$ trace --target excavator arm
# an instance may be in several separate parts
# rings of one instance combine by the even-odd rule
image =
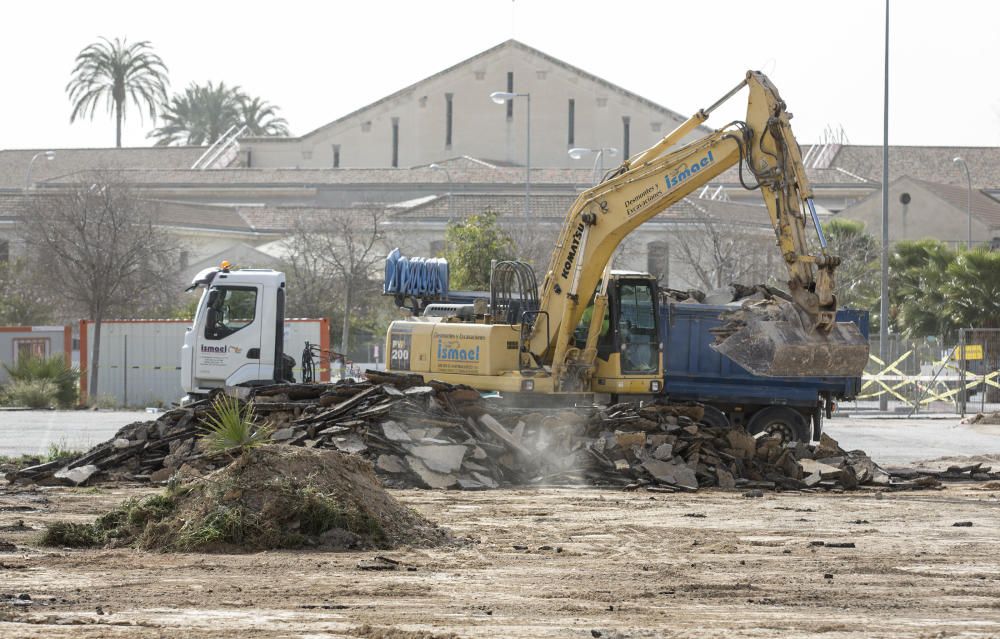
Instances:
[[[588,376],[593,368],[593,329],[588,334],[587,347],[581,351],[573,346],[573,333],[603,276],[605,282],[614,251],[631,231],[738,164],[746,187],[761,190],[789,276],[788,284],[793,304],[775,302],[779,308],[756,312],[749,307],[718,349],[753,372],[770,375],[859,375],[868,357],[868,347],[858,331],[835,323],[834,272],[840,258],[829,255],[812,200],[813,195],[789,121],[791,117],[774,86],[762,73],[750,71],[744,81],[709,108],[701,110],[651,148],[627,160],[599,184],[581,194],[570,209],[541,287],[540,316],[547,318],[544,327],[536,320],[522,354],[522,366],[550,366],[559,387],[577,385],[570,377]],[[675,149],[676,145],[709,117],[710,113],[744,87],[750,88],[746,122],[735,122]],[[819,233],[820,255],[810,255],[805,233],[807,216]],[[599,308],[604,306],[603,291],[598,291]]]

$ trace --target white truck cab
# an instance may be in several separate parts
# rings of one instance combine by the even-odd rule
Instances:
[[[187,290],[203,289],[192,326],[186,331],[182,352],[181,371],[182,387],[190,400],[205,396],[214,389],[249,383],[269,383],[291,379],[291,366],[283,353],[284,339],[285,276],[281,272],[268,269],[252,269],[230,270],[229,262],[223,262],[220,267],[205,269],[196,276]]]

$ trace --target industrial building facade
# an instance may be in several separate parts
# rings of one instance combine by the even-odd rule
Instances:
[[[566,152],[573,147],[613,149],[600,157],[607,168],[653,144],[686,117],[521,43],[511,39],[302,136],[291,138],[241,138],[229,164],[192,169],[205,148],[57,149],[53,160],[29,165],[39,150],[0,150],[0,257],[18,253],[16,222],[29,211],[32,198],[93,180],[107,169],[136,186],[157,210],[161,227],[178,236],[184,245],[177,259],[188,275],[224,256],[246,266],[276,266],[282,260],[281,242],[300,219],[380,206],[385,212],[386,240],[415,255],[440,251],[445,226],[489,209],[537,242],[551,242],[576,196],[594,182],[594,153],[575,160]],[[775,266],[766,257],[776,252],[768,218],[756,192],[744,190],[735,167],[717,177],[713,184],[656,217],[631,235],[618,252],[617,266],[655,272],[663,284],[676,288],[708,288],[713,278],[704,273],[717,249],[703,242],[749,241],[764,262],[741,266],[748,276],[763,275]],[[919,181],[949,184],[951,196],[966,186],[965,176],[954,169],[950,158],[961,154],[969,163],[976,244],[988,243],[1000,235],[1000,219],[992,206],[1000,189],[1000,148],[892,147],[890,155],[890,174]],[[826,143],[802,148],[822,216],[837,214],[865,220],[876,235],[870,207],[881,186],[880,147]],[[910,188],[914,200],[907,237],[933,236],[952,243],[966,239],[967,216],[955,198],[931,198],[942,189]],[[527,184],[527,96],[496,105],[489,97],[495,91],[531,94],[531,171]],[[890,218],[902,214],[902,205],[894,198]],[[935,221],[934,226],[917,227],[918,219]]]

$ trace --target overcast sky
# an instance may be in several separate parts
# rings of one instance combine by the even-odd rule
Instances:
[[[455,0],[331,2],[174,0],[166,3],[87,1],[5,3],[0,39],[5,90],[0,121],[0,148],[40,148],[113,146],[114,120],[100,111],[93,119],[69,123],[70,104],[64,91],[77,52],[100,36],[150,41],[169,68],[172,90],[180,90],[191,82],[226,81],[279,106],[294,134],[302,134],[480,52],[511,37],[685,115],[713,102],[741,79],[746,68],[761,69],[772,78],[795,117],[793,126],[801,143],[817,141],[827,126],[843,127],[851,144],[882,144],[884,3],[880,0],[659,1],[519,0]],[[1000,84],[992,74],[1000,57],[1000,3],[987,0],[893,0],[890,39],[890,144],[1000,146]],[[146,132],[154,125],[133,111],[126,122],[124,145],[147,146]],[[735,107],[708,122],[719,126],[740,115]]]

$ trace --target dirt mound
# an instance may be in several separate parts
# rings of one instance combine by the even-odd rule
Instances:
[[[91,524],[54,524],[46,533],[44,543],[59,546],[132,545],[146,549],[220,551],[249,551],[279,548],[317,547],[332,550],[436,545],[449,540],[447,533],[397,501],[380,486],[368,461],[337,452],[286,446],[265,446],[248,450],[227,467],[189,483],[168,488],[167,494],[129,501]]]

